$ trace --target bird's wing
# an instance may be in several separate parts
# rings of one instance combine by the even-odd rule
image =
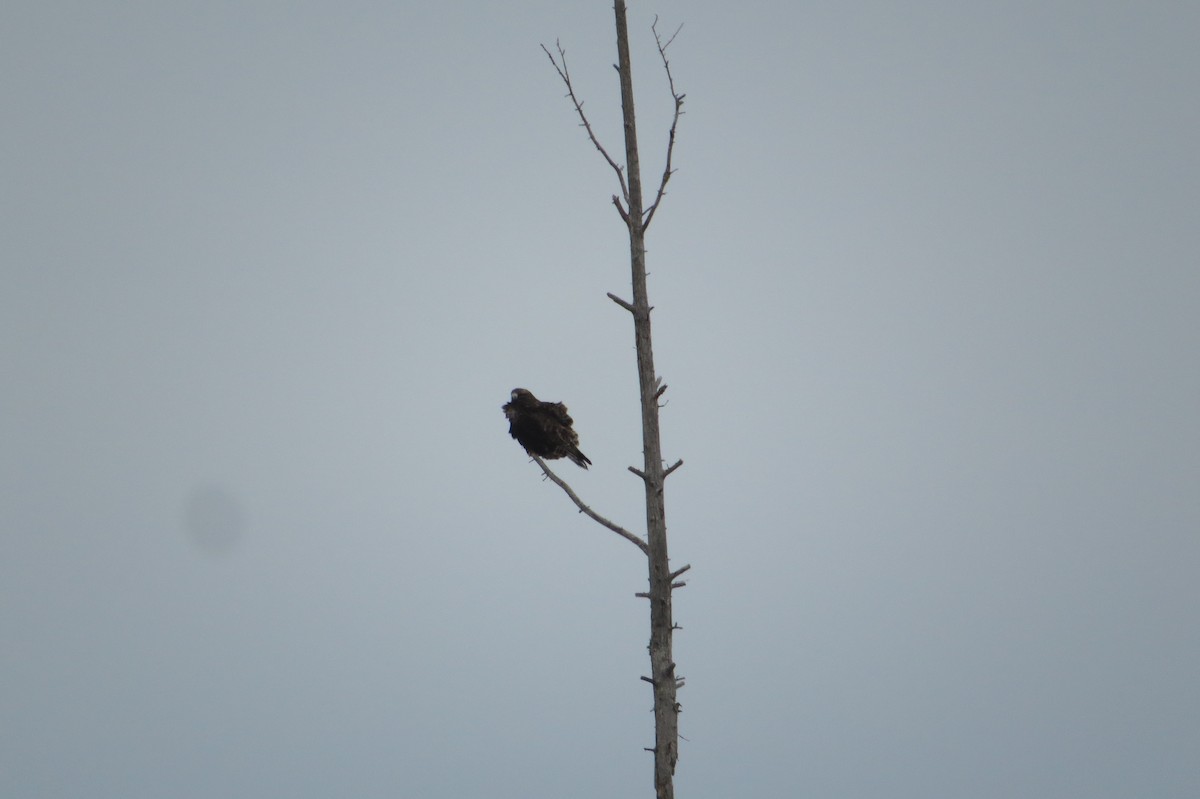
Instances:
[[[568,413],[567,408],[563,403],[544,403],[542,407],[549,416],[559,423],[567,427],[572,427],[573,421]]]

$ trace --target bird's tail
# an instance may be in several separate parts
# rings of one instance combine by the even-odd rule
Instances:
[[[592,463],[577,447],[571,447],[568,452],[568,456],[575,464],[584,469],[588,469],[588,465]]]

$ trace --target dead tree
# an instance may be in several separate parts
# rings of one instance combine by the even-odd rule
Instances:
[[[668,387],[655,372],[651,332],[651,310],[647,290],[645,254],[645,235],[665,195],[665,189],[673,172],[672,159],[677,127],[685,96],[676,90],[666,52],[678,31],[664,41],[657,31],[657,18],[652,28],[674,103],[674,113],[668,136],[664,169],[653,200],[647,208],[644,204],[637,138],[625,1],[615,0],[618,62],[625,145],[625,168],[620,167],[598,140],[572,84],[563,47],[556,43],[557,55],[542,47],[567,88],[567,93],[591,142],[615,172],[622,193],[611,198],[629,234],[632,278],[632,302],[610,293],[606,296],[633,316],[641,410],[644,460],[643,468],[628,468],[643,481],[645,492],[647,534],[645,540],[594,512],[539,458],[534,458],[547,476],[563,489],[584,514],[638,546],[648,559],[649,591],[637,595],[650,601],[650,675],[642,677],[654,690],[655,745],[646,749],[654,754],[654,780],[657,799],[674,799],[673,777],[678,757],[678,714],[677,690],[683,684],[672,655],[673,620],[672,591],[686,584],[678,579],[690,566],[672,571],[669,564],[664,491],[665,478],[682,465],[682,459],[667,467],[662,460],[659,421],[660,400]]]

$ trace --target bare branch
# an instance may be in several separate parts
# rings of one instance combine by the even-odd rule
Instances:
[[[665,194],[665,188],[673,172],[672,165],[673,148],[675,144],[677,125],[680,117],[683,113],[682,108],[686,94],[677,93],[666,52],[682,28],[682,23],[665,43],[656,29],[657,21],[657,16],[652,26],[658,50],[668,79],[669,88],[673,97],[675,107],[673,119],[669,132],[665,167],[655,199],[645,214],[645,220],[642,226],[643,232],[648,228],[655,213]]]
[[[611,293],[607,293],[607,295],[610,299],[623,308],[631,313],[635,310],[633,305]]]
[[[580,499],[568,484],[551,471],[542,458],[536,455],[531,455],[532,459],[538,464],[547,477],[560,486],[581,511],[598,523],[616,533],[632,543],[648,555],[649,551],[647,543],[643,539],[596,513]]]
[[[682,30],[683,24],[681,23],[665,44],[661,43],[657,34],[656,27],[659,17],[656,13],[652,26],[652,31],[655,31],[656,39],[660,44],[660,51],[665,51],[671,44],[680,32]]]
[[[620,216],[627,226],[630,224],[630,219],[628,213],[623,206],[619,197],[612,195],[612,202]]]
[[[683,581],[679,582],[671,583],[671,588],[673,589],[685,587],[687,583]]]
[[[670,574],[669,579],[674,580],[686,572],[692,567],[688,564],[675,571]]]
[[[665,470],[663,475],[664,479],[677,469],[683,465],[683,460],[679,459],[677,462]]]
[[[564,49],[556,39],[556,46],[559,56],[558,61],[544,44],[540,45],[568,89],[568,96],[571,100],[591,141],[615,172],[622,190],[623,197],[628,201],[629,193],[624,174],[623,168],[615,162],[598,140],[583,110],[583,104],[578,99],[575,93],[571,82]]]
[[[642,471],[630,465],[627,469],[644,480],[646,480],[646,474]]]

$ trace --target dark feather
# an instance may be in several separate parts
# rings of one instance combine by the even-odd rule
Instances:
[[[522,388],[512,390],[511,400],[502,407],[510,425],[509,434],[520,443],[528,453],[548,459],[568,458],[585,470],[591,462],[578,448],[578,436],[573,427],[573,421],[564,404],[539,401],[531,392]]]

